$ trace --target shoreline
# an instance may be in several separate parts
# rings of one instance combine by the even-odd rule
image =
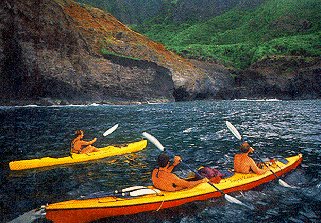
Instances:
[[[30,107],[43,106],[90,106],[109,105],[113,106],[114,105],[128,105],[151,104],[155,104],[173,102],[175,101],[173,101],[165,99],[133,100],[119,99],[120,100],[115,99],[111,100],[93,100],[87,99],[89,100],[83,99],[78,100],[68,99],[58,99],[46,98],[43,98],[39,99],[17,99],[9,100],[11,99],[1,100],[0,98],[0,106]]]
[[[185,102],[183,101],[175,101],[163,99],[139,100],[105,100],[101,101],[91,100],[60,100],[54,99],[47,100],[40,99],[42,100],[0,100],[0,107],[61,107],[65,106],[70,107],[95,106],[117,106],[134,105],[157,104],[163,104],[177,102]],[[212,99],[210,98],[202,100],[209,101],[224,101],[245,102],[267,102],[290,101],[299,101],[316,100],[320,100],[321,98],[299,98],[291,99],[277,98],[246,98],[224,99]],[[186,100],[189,101],[200,101],[198,100]]]

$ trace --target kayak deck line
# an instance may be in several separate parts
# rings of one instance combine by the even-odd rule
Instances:
[[[34,159],[27,160],[11,161],[9,164],[9,168],[12,170],[21,170],[30,169],[60,165],[77,163],[101,159],[108,157],[126,154],[129,153],[137,152],[147,147],[147,140],[143,139],[142,140],[135,142],[125,144],[117,145],[111,145],[106,147],[100,148],[98,152],[94,152],[87,154],[78,154],[74,153],[70,156],[63,157],[57,158],[49,157],[45,157]]]
[[[272,173],[268,172],[267,173],[267,174],[258,175],[254,174],[243,174],[236,173],[235,175],[240,175],[235,179],[232,177],[226,178],[221,180],[221,182],[214,185],[218,186],[225,187],[221,189],[225,192],[232,189],[234,191],[233,189],[240,189],[239,186],[245,186],[250,183],[253,187],[253,183],[260,182],[267,180],[267,182],[268,182],[275,179],[275,177]],[[91,198],[87,200],[92,200],[99,199],[100,204],[101,203],[105,203],[119,201],[126,201],[129,199],[135,199],[134,197],[130,198],[126,197],[123,198],[114,196],[108,196],[104,197],[96,198]],[[283,172],[288,172],[293,169],[294,169],[300,164],[301,160],[298,160],[297,162],[283,170],[282,172],[278,172],[278,176],[282,176]],[[164,196],[167,194],[182,192],[187,191],[185,190],[180,190],[182,191],[174,192],[162,192],[158,194],[146,195],[145,196],[145,197]],[[209,187],[211,190],[207,193],[211,194],[214,192],[218,192],[219,195],[221,195],[219,191],[212,187]],[[252,180],[249,182],[245,184],[244,181],[253,178],[253,175],[257,176],[258,179],[254,180]],[[72,200],[69,202],[77,202],[80,200]],[[208,187],[209,186],[205,183],[201,185],[204,185]],[[55,203],[58,204],[56,205],[65,203],[66,202],[61,202],[63,203]],[[147,188],[155,188],[151,186],[150,186]],[[234,184],[236,186],[228,186]],[[185,195],[182,199],[186,199]],[[200,194],[196,194],[194,197],[199,195]],[[205,193],[201,195],[205,195],[207,194]],[[80,208],[86,208],[84,206]]]
[[[125,198],[115,197],[111,196],[99,198],[93,198],[85,200],[72,200],[46,205],[46,218],[55,222],[90,222],[99,219],[124,215],[128,215],[165,209],[178,206],[195,201],[209,200],[208,199],[221,197],[222,193],[218,191],[207,183],[202,183],[190,189],[172,192],[163,191],[159,194],[144,195],[139,197]],[[214,184],[226,194],[238,191],[249,190],[260,185],[276,179],[276,177],[269,171],[261,175],[258,175],[253,173],[247,174],[236,173],[230,177],[222,179],[220,183]],[[275,161],[281,167],[281,171],[277,166],[269,166],[277,175],[278,177],[296,168],[302,161],[302,154],[286,158],[289,161],[287,165],[279,161]],[[149,186],[150,189],[155,187]]]
[[[274,174],[270,171],[269,171],[264,174],[260,176],[265,176],[261,178],[251,182],[249,182],[246,184],[241,185],[237,187],[227,189],[223,191],[227,193],[232,192],[234,192],[236,188],[236,190],[249,190],[258,186],[262,184],[270,182],[277,179]],[[291,172],[289,171],[293,170],[301,164],[302,160],[302,155],[300,154],[298,155],[299,159],[295,161],[292,165],[286,166],[280,170],[279,171],[273,170],[275,174],[279,177],[280,177],[286,173]],[[247,179],[250,179],[250,177],[247,177]]]

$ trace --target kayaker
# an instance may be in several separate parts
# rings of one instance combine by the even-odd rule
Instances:
[[[164,153],[163,153],[161,154],[160,154],[157,160],[159,167],[154,169],[152,173],[152,181],[155,187],[161,190],[166,191],[177,191],[188,188],[191,188],[201,183],[208,182],[208,179],[206,178],[200,180],[194,181],[187,181],[177,176],[173,173],[172,172],[175,166],[177,166],[181,161],[181,157],[177,156],[174,157],[174,160],[172,165],[170,165],[170,160],[168,155]]]
[[[254,149],[250,146],[248,142],[246,142],[246,141],[241,144],[240,149],[242,153],[234,155],[234,171],[240,173],[250,173],[263,174],[269,170],[267,169],[260,169],[255,162],[249,155],[249,154],[254,152]]]
[[[72,140],[71,145],[71,150],[73,153],[77,153],[79,154],[83,153],[87,153],[96,152],[100,150],[95,147],[91,145],[95,142],[96,142],[97,138],[94,138],[94,139],[90,141],[86,141],[82,140],[84,136],[84,131],[82,130],[78,130],[74,133],[76,134],[76,138]]]

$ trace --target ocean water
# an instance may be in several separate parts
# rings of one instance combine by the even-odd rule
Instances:
[[[8,222],[22,214],[45,204],[74,199],[84,195],[99,191],[108,191],[138,185],[151,185],[150,172],[156,165],[156,159],[160,152],[151,142],[147,148],[137,153],[109,158],[85,163],[22,171],[11,171],[7,169],[8,162],[15,160],[38,158],[46,156],[60,157],[69,155],[69,145],[76,129],[83,129],[87,140],[97,137],[96,147],[102,147],[110,144],[125,143],[142,139],[141,133],[145,131],[152,134],[167,148],[181,157],[191,168],[197,168],[201,165],[215,166],[219,169],[233,168],[233,155],[238,152],[239,142],[225,126],[225,121],[231,121],[241,134],[248,137],[260,157],[289,156],[302,152],[304,160],[301,166],[282,178],[285,182],[300,188],[292,189],[283,187],[274,181],[249,191],[232,193],[231,195],[248,204],[253,206],[254,210],[230,203],[222,198],[187,204],[177,208],[101,220],[97,222],[166,222],[170,223],[223,222],[321,222],[321,100],[293,101],[263,100],[259,101],[239,100],[237,101],[200,101],[160,104],[150,104],[119,106],[104,105],[80,106],[50,106],[0,107],[0,146],[1,165],[0,174],[0,222]],[[106,138],[102,134],[118,122],[119,128]],[[181,176],[187,175],[189,171],[183,167],[175,171]],[[38,222],[49,222],[41,218]]]

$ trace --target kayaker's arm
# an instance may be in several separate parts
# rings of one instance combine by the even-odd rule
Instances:
[[[82,143],[82,145],[91,145],[97,141],[97,138],[92,139],[94,140],[88,141],[81,141]]]
[[[259,174],[263,174],[269,170],[265,168],[263,169],[258,168],[257,164],[255,163],[253,159],[250,159],[249,161],[251,170],[255,173],[261,175]]]
[[[167,168],[169,172],[173,172],[172,171],[174,168],[175,167],[181,162],[181,157],[179,156],[175,156],[174,159],[173,164]]]
[[[202,180],[192,181],[188,181],[180,178],[176,176],[175,177],[175,182],[172,183],[179,189],[183,189],[190,188],[194,187],[199,184],[208,182],[209,180],[206,178],[200,179]]]
[[[263,174],[268,171],[266,170],[268,169],[262,169],[258,168],[257,164],[255,162],[251,157],[250,160],[250,166],[251,170],[257,174]],[[249,153],[254,153],[254,151],[255,151],[253,147],[250,147],[248,154]]]

